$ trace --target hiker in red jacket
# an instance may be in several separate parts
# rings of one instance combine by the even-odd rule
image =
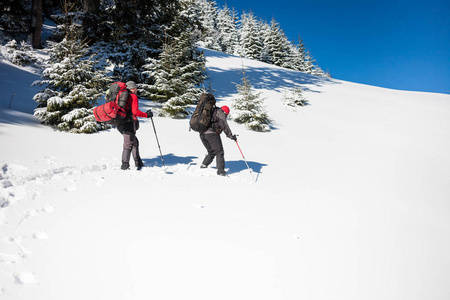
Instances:
[[[226,119],[230,111],[229,107],[225,106],[220,107],[222,108],[215,108],[212,114],[212,124],[210,128],[208,128],[206,132],[200,134],[200,138],[208,153],[204,159],[202,163],[201,168],[206,168],[216,157],[217,174],[221,176],[226,176],[225,168],[224,149],[220,135],[223,131],[227,137],[235,141],[237,140],[236,135],[233,135],[231,130],[228,124]]]
[[[130,90],[130,94],[128,99],[126,105],[125,109],[127,113],[127,121],[118,125],[117,128],[122,135],[124,140],[123,147],[122,160],[122,164],[121,169],[126,170],[130,168],[129,162],[132,153],[136,168],[139,170],[143,167],[143,163],[139,153],[139,142],[136,136],[136,132],[139,127],[139,122],[137,117],[147,118],[151,118],[153,115],[151,109],[144,113],[145,112],[140,111],[138,105],[137,88],[136,83],[132,81],[128,81],[126,84],[128,89]]]

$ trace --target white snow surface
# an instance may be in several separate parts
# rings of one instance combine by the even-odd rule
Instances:
[[[205,49],[208,70],[219,105],[232,106],[236,94],[235,83],[240,83],[242,63],[256,91],[262,93],[269,116],[276,121],[270,133],[252,132],[230,120],[230,126],[253,172],[249,171],[235,142],[223,137],[228,177],[216,176],[215,162],[207,169],[199,169],[205,152],[197,133],[188,130],[188,121],[153,117],[166,167],[162,164],[151,121],[143,118],[137,134],[145,167],[141,170],[120,170],[123,137],[114,129],[91,135],[78,135],[56,131],[40,124],[32,114],[35,104],[31,98],[40,88],[30,86],[39,76],[0,61],[0,299],[67,300],[103,299],[107,300],[144,299],[248,300],[349,299],[397,300],[450,299],[450,95],[392,90],[313,76]],[[310,105],[293,109],[282,102],[285,88],[301,87]],[[140,101],[141,111],[157,105],[147,101]]]

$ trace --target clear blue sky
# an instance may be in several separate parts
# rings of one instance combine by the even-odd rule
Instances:
[[[450,0],[302,0],[215,0],[221,9],[225,3],[230,7],[234,7],[239,14],[251,11],[258,17],[269,22],[273,17],[279,23],[289,39],[297,43],[299,35],[321,68],[329,71],[332,77],[343,80],[402,90],[435,92],[450,94]]]

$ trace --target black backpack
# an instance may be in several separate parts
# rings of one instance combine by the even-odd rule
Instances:
[[[203,93],[199,98],[199,102],[190,120],[190,128],[197,132],[204,133],[211,125],[212,114],[213,114],[215,108],[216,100],[213,94],[207,93]]]

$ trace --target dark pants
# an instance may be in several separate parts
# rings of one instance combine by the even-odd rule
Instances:
[[[224,151],[220,135],[215,133],[211,134],[200,134],[200,138],[208,153],[202,163],[207,166],[216,158],[216,165],[219,172],[223,172],[225,168]]]
[[[141,158],[139,152],[139,141],[136,135],[136,131],[139,126],[138,121],[126,122],[128,123],[119,124],[117,128],[123,136],[123,146],[122,159],[122,163],[129,163],[131,154],[137,166],[141,162]]]

